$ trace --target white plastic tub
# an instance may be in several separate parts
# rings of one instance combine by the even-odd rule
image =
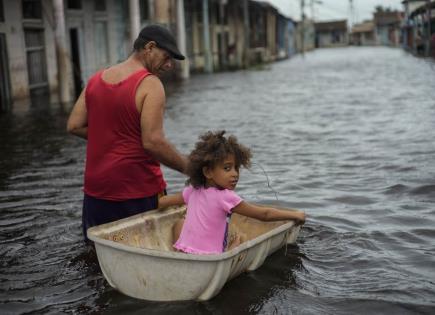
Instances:
[[[89,238],[94,241],[100,266],[105,277],[110,285],[126,295],[141,299],[157,301],[200,300],[208,300],[217,294],[222,288],[226,282],[243,272],[257,269],[263,263],[267,256],[288,243],[294,243],[299,231],[299,226],[295,226],[293,221],[264,222],[234,214],[231,219],[230,232],[236,231],[247,240],[237,247],[229,251],[216,255],[196,255],[173,251],[172,226],[185,212],[185,207],[178,207],[165,210],[155,210],[110,223],[90,228],[87,233]]]

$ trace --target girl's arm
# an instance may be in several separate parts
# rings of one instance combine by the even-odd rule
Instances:
[[[183,205],[185,203],[181,192],[177,194],[171,195],[165,195],[159,198],[158,203],[158,209],[166,208],[167,207],[179,205]]]
[[[248,202],[243,201],[233,208],[233,212],[249,217],[251,217],[263,221],[293,220],[295,220],[299,224],[303,224],[305,221],[305,212],[293,209],[282,210],[268,206],[261,206],[248,203]]]

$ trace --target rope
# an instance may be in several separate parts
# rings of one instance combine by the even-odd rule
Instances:
[[[265,176],[267,181],[267,185],[269,189],[273,192],[277,201],[279,201],[278,198],[278,194],[275,189],[274,190],[270,183],[269,177],[267,173],[262,166],[258,163],[252,163],[253,165],[257,165],[262,171]],[[252,170],[251,173],[253,173]]]

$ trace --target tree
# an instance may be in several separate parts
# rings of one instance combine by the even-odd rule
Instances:
[[[384,7],[381,5],[377,5],[375,8],[375,12],[378,13],[388,12],[392,12],[392,9],[389,7]]]

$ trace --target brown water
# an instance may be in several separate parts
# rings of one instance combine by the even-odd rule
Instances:
[[[34,104],[28,109],[0,116],[0,314],[32,313],[37,314],[80,313],[134,314],[291,314],[435,314],[435,124],[435,64],[429,60],[415,58],[399,49],[379,48],[344,48],[317,51],[269,66],[260,71],[245,71],[196,76],[185,83],[168,88],[168,106],[165,125],[168,137],[182,152],[189,152],[199,134],[209,129],[226,129],[254,151],[254,164],[250,171],[243,171],[237,191],[247,200],[303,209],[310,215],[296,246],[276,252],[257,271],[240,276],[228,283],[217,297],[207,302],[160,303],[140,301],[124,296],[110,287],[99,272],[99,268],[84,248],[81,237],[81,205],[85,142],[67,135],[64,130],[69,109],[44,103]],[[185,177],[165,168],[170,193],[182,188]]]

